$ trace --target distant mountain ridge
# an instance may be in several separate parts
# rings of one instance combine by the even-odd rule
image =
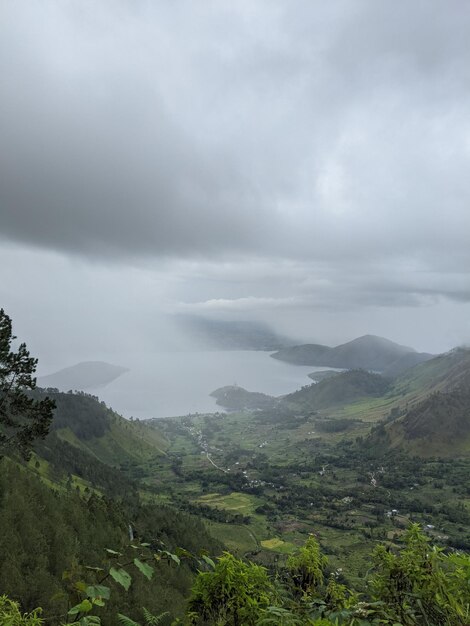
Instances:
[[[37,382],[39,387],[48,388],[56,388],[61,391],[76,390],[84,390],[102,387],[108,384],[129,370],[125,367],[113,365],[102,361],[86,361],[62,369],[49,375],[39,377]]]
[[[203,348],[215,350],[250,350],[271,351],[294,345],[293,341],[277,333],[264,323],[253,321],[235,321],[217,320],[194,315],[175,315],[176,323],[189,335],[189,337]]]
[[[372,335],[365,335],[346,343],[333,347],[316,344],[307,344],[283,348],[277,351],[272,357],[280,360],[299,365],[321,366],[345,369],[365,369],[380,372],[388,376],[393,376],[406,369],[430,359],[434,356],[427,353],[418,353],[412,348],[401,345],[384,338]]]

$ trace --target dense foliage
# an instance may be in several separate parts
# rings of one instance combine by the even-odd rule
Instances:
[[[36,382],[34,375],[37,363],[37,359],[31,357],[25,344],[21,343],[16,351],[12,350],[12,343],[16,338],[12,333],[12,325],[11,318],[0,308],[0,454],[13,450],[20,453],[25,459],[29,456],[33,442],[38,438],[44,438],[48,432],[54,407],[54,402],[48,398],[37,400],[28,395],[27,391],[35,388]]]
[[[470,622],[470,556],[459,553],[446,553],[432,545],[417,525],[413,525],[407,532],[403,549],[391,551],[380,544],[373,554],[367,592],[362,594],[338,581],[338,574],[332,571],[326,579],[327,561],[314,537],[310,537],[298,553],[289,558],[285,567],[280,567],[270,575],[265,567],[238,559],[226,552],[214,562],[208,556],[198,562],[202,568],[195,580],[184,617],[175,619],[172,624],[227,626],[260,626],[270,624],[289,626],[467,626]],[[102,623],[95,610],[110,603],[111,588],[101,583],[111,579],[130,594],[135,580],[127,570],[134,566],[149,582],[149,588],[156,584],[152,579],[157,564],[161,563],[163,556],[179,564],[181,560],[177,554],[157,549],[150,566],[146,557],[147,544],[135,545],[138,557],[126,563],[127,569],[117,564],[104,571],[105,575],[100,584],[76,586],[83,598],[68,611],[69,618],[81,618],[72,624],[91,626]],[[156,624],[169,617],[168,613],[153,616],[147,608],[142,610],[146,624]],[[12,624],[39,624],[38,611]],[[140,626],[133,619],[119,613],[119,623],[129,626]],[[17,606],[2,598],[4,607],[19,617]],[[118,606],[126,605],[126,594],[119,593]],[[109,550],[114,559],[124,558],[124,554]],[[194,555],[187,551],[179,551],[185,558],[195,559]]]
[[[268,579],[266,569],[241,562],[227,554],[220,558],[212,571],[198,575],[189,606],[188,618],[190,623],[224,625],[228,626],[265,624],[302,625],[320,626],[329,625],[360,626],[386,624],[397,626],[465,626],[470,624],[470,557],[457,553],[446,553],[431,545],[418,526],[414,525],[407,532],[404,548],[393,552],[380,545],[374,552],[367,593],[360,594],[337,581],[337,574],[332,573],[325,583],[324,576],[327,560],[321,553],[315,538],[310,537],[300,552],[289,559],[285,570]]]
[[[95,583],[93,571],[85,568],[105,567],[110,560],[105,548],[111,548],[124,553],[129,541],[129,524],[135,537],[150,544],[154,550],[165,548],[171,550],[179,546],[197,553],[202,550],[219,551],[221,545],[209,536],[200,520],[168,507],[142,504],[136,497],[118,502],[91,493],[83,498],[75,489],[52,490],[28,471],[4,458],[0,465],[0,590],[13,600],[21,602],[23,610],[31,611],[40,605],[44,610],[48,624],[58,624],[77,598],[75,583],[83,578]],[[184,564],[177,568],[175,564],[163,560],[156,565],[157,573],[152,588],[139,578],[124,597],[117,599],[112,595],[110,601],[102,611],[103,624],[113,625],[118,607],[123,613],[138,617],[142,605],[156,613],[168,610],[174,615],[180,615],[192,581],[194,566]]]

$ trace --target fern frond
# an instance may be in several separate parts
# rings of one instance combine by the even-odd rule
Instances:
[[[119,625],[122,626],[142,626],[130,618],[122,614],[118,614],[117,616]]]
[[[169,615],[169,611],[166,611],[157,616],[158,615],[153,615],[144,607],[142,608],[145,620],[146,626],[159,626],[162,622],[163,618]]]

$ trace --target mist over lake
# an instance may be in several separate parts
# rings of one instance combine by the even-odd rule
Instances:
[[[325,368],[293,365],[272,359],[267,352],[257,351],[199,351],[197,352],[162,352],[149,355],[124,355],[118,363],[126,367],[130,370],[104,387],[87,389],[87,392],[95,394],[115,410],[128,418],[132,416],[140,419],[184,415],[190,413],[223,411],[209,394],[218,387],[237,384],[251,391],[257,391],[276,396],[286,394],[312,382],[308,377],[308,373]]]

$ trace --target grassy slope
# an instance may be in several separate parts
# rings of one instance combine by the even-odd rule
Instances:
[[[470,350],[460,349],[441,355],[407,370],[397,377],[384,395],[376,398],[362,398],[332,409],[332,415],[340,417],[361,417],[364,421],[373,422],[388,415],[394,409],[400,411],[410,410],[433,393],[450,391],[458,386],[470,376]]]
[[[80,394],[50,393],[56,402],[57,406],[52,427],[58,437],[109,465],[117,466],[127,461],[145,461],[154,456],[160,456],[165,454],[168,443],[158,429],[150,428],[147,424],[137,421],[128,421],[91,396]]]
[[[343,405],[364,397],[380,397],[388,390],[390,382],[377,374],[370,373],[364,370],[349,370],[303,388],[284,397],[283,402],[290,406],[311,410],[326,408],[337,405]]]
[[[456,349],[415,367],[398,376],[389,393],[389,409],[400,414],[386,428],[391,446],[404,448],[411,453],[423,456],[451,456],[470,454],[470,405],[468,394],[461,397],[460,387],[466,388],[470,383],[470,349]],[[374,410],[383,410],[386,406],[378,404]]]
[[[90,454],[105,463],[112,466],[119,466],[125,461],[144,461],[156,455],[159,456],[164,454],[168,444],[157,432],[134,425],[123,420],[124,424],[119,422],[111,424],[109,429],[102,437],[93,437],[89,439],[81,439],[69,428],[60,429],[56,431],[59,438]]]
[[[409,452],[423,456],[458,456],[470,454],[470,392],[460,390],[454,390],[444,393],[440,392],[433,394],[421,402],[404,416],[390,424],[387,430],[387,435],[390,440],[392,447],[400,447],[405,449]]]

